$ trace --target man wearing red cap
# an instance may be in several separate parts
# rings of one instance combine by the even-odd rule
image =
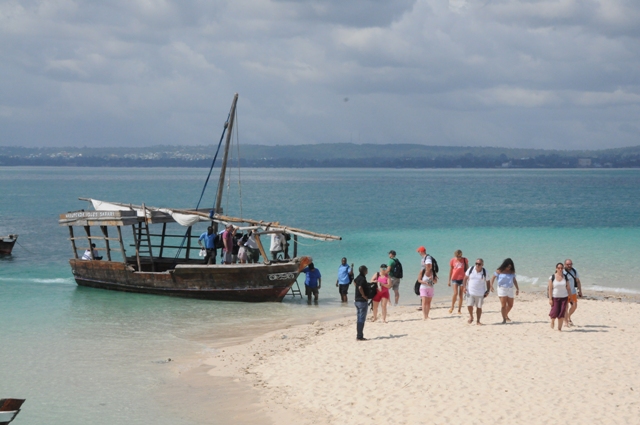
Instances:
[[[418,252],[421,257],[421,269],[424,269],[425,267],[425,261],[427,257],[426,250],[427,249],[423,246],[420,246],[416,251]]]
[[[433,260],[431,256],[427,254],[425,246],[420,246],[417,250],[421,257],[421,268],[427,272],[427,276],[433,276],[434,282],[437,282],[437,276],[432,272],[433,268]]]

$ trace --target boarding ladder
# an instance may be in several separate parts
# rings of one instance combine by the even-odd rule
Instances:
[[[289,295],[293,296],[294,299],[298,294],[301,297],[299,298],[303,298],[299,284],[297,279],[296,277],[295,284],[296,285],[292,285],[288,294]]]
[[[149,258],[151,262],[151,266],[152,272],[155,272],[155,266],[153,258],[148,222],[146,215],[146,208],[144,204],[142,206],[145,219],[144,222],[139,222],[136,230],[135,225],[134,226],[134,232],[133,232],[136,251],[136,260],[137,258],[138,271],[142,271],[141,263],[140,258],[141,254],[148,254]],[[146,246],[142,246],[142,238],[146,239]],[[144,226],[144,234],[143,231],[143,224]]]

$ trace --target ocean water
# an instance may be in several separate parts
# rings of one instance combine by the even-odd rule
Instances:
[[[57,226],[58,214],[88,207],[79,197],[170,207],[195,207],[206,176],[204,169],[115,169],[0,167],[0,234],[18,233],[20,237],[11,257],[0,257],[0,396],[28,399],[15,424],[181,424],[222,423],[211,417],[207,422],[184,418],[156,394],[172,380],[166,359],[195,354],[205,355],[223,344],[248,338],[258,332],[327,317],[354,313],[352,306],[341,306],[335,285],[337,267],[343,255],[357,266],[364,264],[372,271],[388,260],[387,251],[395,249],[404,266],[405,278],[401,287],[401,303],[418,303],[411,290],[420,265],[416,247],[423,245],[441,263],[441,276],[447,276],[447,263],[457,248],[470,260],[483,257],[488,271],[496,268],[505,257],[513,258],[522,288],[540,291],[557,262],[572,258],[586,289],[640,293],[640,170],[423,170],[331,169],[241,169],[242,185],[238,181],[238,170],[231,170],[223,204],[227,214],[280,222],[292,226],[342,236],[342,242],[300,241],[300,254],[311,255],[324,276],[319,305],[308,306],[304,301],[288,297],[283,303],[253,304],[215,302],[123,293],[76,287],[67,263],[72,254],[66,227]],[[204,207],[212,206],[216,182],[214,178],[205,196]],[[449,289],[443,281],[436,288],[436,296],[449,296]]]

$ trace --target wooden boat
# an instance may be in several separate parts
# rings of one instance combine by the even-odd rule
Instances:
[[[0,254],[5,255],[10,255],[19,235],[10,234],[12,235],[4,236],[0,236]]]
[[[23,399],[0,399],[0,425],[6,425],[13,421],[19,412],[21,407],[25,400]]]
[[[79,198],[91,202],[94,211],[78,211],[60,214],[59,225],[68,227],[73,255],[70,261],[72,272],[78,285],[113,290],[216,300],[257,302],[266,301],[282,301],[303,269],[313,260],[309,257],[298,255],[298,237],[329,241],[342,239],[337,236],[327,235],[281,225],[277,222],[269,222],[225,216],[220,205],[237,96],[236,94],[229,116],[225,149],[214,210],[162,208],[101,201],[89,198]],[[263,262],[254,264],[205,265],[201,258],[192,256],[192,251],[201,249],[192,241],[199,236],[192,234],[193,226],[203,222],[209,223],[217,231],[218,224],[232,224],[245,231],[252,230]],[[292,236],[293,244],[293,258],[285,258],[274,261],[270,260],[261,243],[260,236],[275,233]],[[127,255],[122,229],[131,226],[134,255]],[[187,228],[183,234],[168,233],[168,226],[176,227],[176,223]],[[75,228],[84,228],[84,235],[76,236]],[[102,243],[104,247],[90,249],[95,242]],[[84,250],[86,260],[82,260],[78,250]],[[115,251],[121,254],[118,259],[111,255]],[[97,260],[98,252],[102,254],[102,260]],[[179,245],[170,241],[182,240]],[[99,229],[99,234],[91,229]]]

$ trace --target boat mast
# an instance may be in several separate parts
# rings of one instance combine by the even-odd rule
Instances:
[[[236,105],[238,98],[238,93],[236,93],[233,100],[231,108],[229,121],[227,131],[224,154],[223,160],[221,168],[217,191],[215,208],[214,212],[217,214],[221,214],[223,212],[221,206],[223,190],[229,152],[234,120],[235,117]]]

